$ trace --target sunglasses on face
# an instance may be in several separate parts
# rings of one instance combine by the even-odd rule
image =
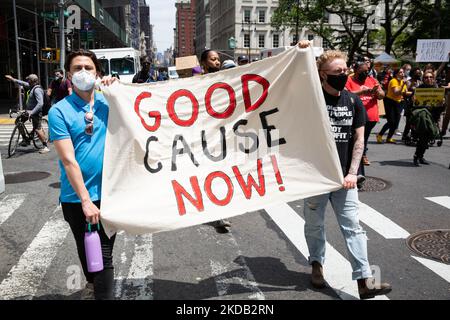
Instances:
[[[87,123],[85,129],[85,134],[90,136],[93,135],[93,131],[94,127],[93,128],[94,115],[92,111],[88,111],[90,112],[86,112],[85,116],[85,120]]]

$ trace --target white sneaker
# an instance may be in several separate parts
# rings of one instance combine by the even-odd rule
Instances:
[[[80,299],[83,300],[95,300],[94,289],[93,283],[87,283],[84,289],[82,290]]]
[[[40,149],[39,152],[40,154],[44,154],[49,152],[50,151],[48,147],[44,147]]]

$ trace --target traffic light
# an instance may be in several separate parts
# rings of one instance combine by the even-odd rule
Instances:
[[[55,48],[43,48],[42,47],[41,52],[40,60],[46,62],[58,62],[60,57],[60,50]]]

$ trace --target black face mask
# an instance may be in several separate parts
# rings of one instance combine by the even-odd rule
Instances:
[[[362,83],[364,83],[368,76],[368,72],[361,72],[363,73],[359,73],[357,76],[358,81]]]
[[[344,73],[342,73],[338,75],[333,75],[327,74],[327,83],[333,88],[338,91],[342,91],[345,87],[348,77],[348,75]]]

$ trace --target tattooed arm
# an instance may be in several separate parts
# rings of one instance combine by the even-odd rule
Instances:
[[[355,129],[354,141],[354,145],[352,153],[352,158],[350,167],[349,171],[347,175],[344,179],[344,183],[343,185],[344,189],[352,189],[356,187],[357,179],[357,175],[358,169],[360,165],[362,156],[364,149],[364,126]]]

